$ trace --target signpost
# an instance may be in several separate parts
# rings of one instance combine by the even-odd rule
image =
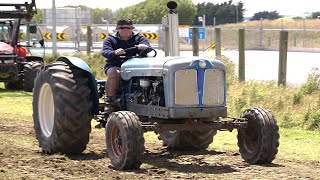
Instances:
[[[203,47],[203,51],[204,51],[204,47],[205,35],[205,28],[203,27],[197,27],[198,31],[198,39],[201,40],[202,40]],[[192,28],[189,28],[189,40],[192,40]]]
[[[198,39],[200,40],[204,40],[205,38],[205,28],[203,27],[198,27]],[[192,40],[192,28],[189,28],[189,40]]]

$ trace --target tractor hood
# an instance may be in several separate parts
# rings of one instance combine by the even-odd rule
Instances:
[[[2,42],[0,42],[0,54],[12,54],[14,50],[14,48],[10,45],[6,43]]]
[[[175,71],[181,69],[195,69],[199,68],[199,62],[202,61],[205,63],[205,67],[206,69],[210,68],[214,68],[225,69],[225,67],[223,63],[217,60],[198,57],[197,56],[189,57],[172,57],[167,57],[144,58],[134,58],[129,60],[122,64],[121,69],[121,75],[123,80],[128,80],[133,77],[144,76],[153,76],[160,77],[168,72]]]

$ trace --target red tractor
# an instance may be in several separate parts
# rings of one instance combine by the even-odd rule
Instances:
[[[19,4],[5,3],[0,3],[0,82],[4,82],[7,89],[23,89],[30,92],[33,90],[34,80],[39,70],[43,63],[44,51],[44,44],[43,37],[38,27],[31,20],[34,15],[37,11],[35,3],[35,0],[30,3]]]

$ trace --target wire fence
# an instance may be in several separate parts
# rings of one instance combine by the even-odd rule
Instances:
[[[277,50],[279,47],[279,41],[280,31],[285,30],[289,32],[288,46],[289,50],[304,51],[320,51],[320,20],[291,20],[284,19],[273,21],[266,20],[256,21],[252,21],[234,24],[229,24],[218,26],[205,26],[205,39],[200,41],[200,50],[203,50],[209,47],[214,41],[214,32],[216,27],[221,28],[221,44],[227,49],[237,49],[238,45],[238,33],[239,29],[245,29],[245,45],[246,49],[254,49]],[[87,38],[87,25],[73,25],[71,26],[57,26],[57,33],[64,33],[64,35],[62,39],[58,39],[59,42],[65,42],[74,43],[85,42]],[[101,44],[108,35],[115,32],[116,24],[93,24],[90,26],[92,29],[92,39],[94,44]],[[161,39],[165,39],[159,31],[161,24],[135,24],[135,32],[144,33],[152,33],[157,34],[157,38],[150,40],[152,44],[157,45]],[[180,45],[190,50],[192,42],[189,37],[180,33]],[[52,27],[41,23],[40,28],[45,38],[45,42],[50,42],[51,38],[46,38],[48,34],[52,33]],[[189,28],[190,26],[183,26]],[[98,45],[97,48],[101,48]]]

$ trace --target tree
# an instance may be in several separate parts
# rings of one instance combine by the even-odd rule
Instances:
[[[107,19],[108,23],[115,23],[114,16],[114,14],[111,9],[105,8],[107,9],[94,8],[96,9],[91,9],[91,13],[93,24],[101,24],[106,23],[102,21]]]
[[[251,21],[255,20],[266,19],[272,20],[281,18],[282,16],[281,17],[277,11],[267,12],[269,11],[264,11],[262,12],[255,13],[251,19]]]
[[[146,0],[136,5],[124,8],[120,8],[120,9],[116,11],[116,18],[119,19],[125,17],[131,18],[132,19],[134,23],[143,24],[147,24],[145,23],[152,24],[157,24],[161,23],[162,17],[166,16],[168,13],[168,9],[166,5],[169,0],[162,1],[156,0]],[[179,24],[192,24],[194,15],[196,14],[196,7],[192,2],[192,0],[176,0],[178,6],[177,7],[177,11],[179,15]]]
[[[311,15],[313,19],[316,19],[320,17],[320,12],[319,11],[317,12],[312,12],[312,15]]]
[[[43,10],[41,9],[37,9],[37,15],[36,13],[33,17],[33,19],[37,24],[41,24],[42,22],[42,14]]]
[[[201,22],[198,21],[198,17],[205,15],[206,17],[206,25],[213,25],[214,21],[213,20],[215,17],[216,21],[216,25],[219,24],[231,23],[242,22],[244,17],[243,18],[244,11],[245,13],[244,5],[241,1],[236,4],[233,3],[232,0],[222,3],[218,4],[206,3],[208,4],[202,3],[197,4],[197,13],[195,17],[194,18],[194,25],[201,25]]]

